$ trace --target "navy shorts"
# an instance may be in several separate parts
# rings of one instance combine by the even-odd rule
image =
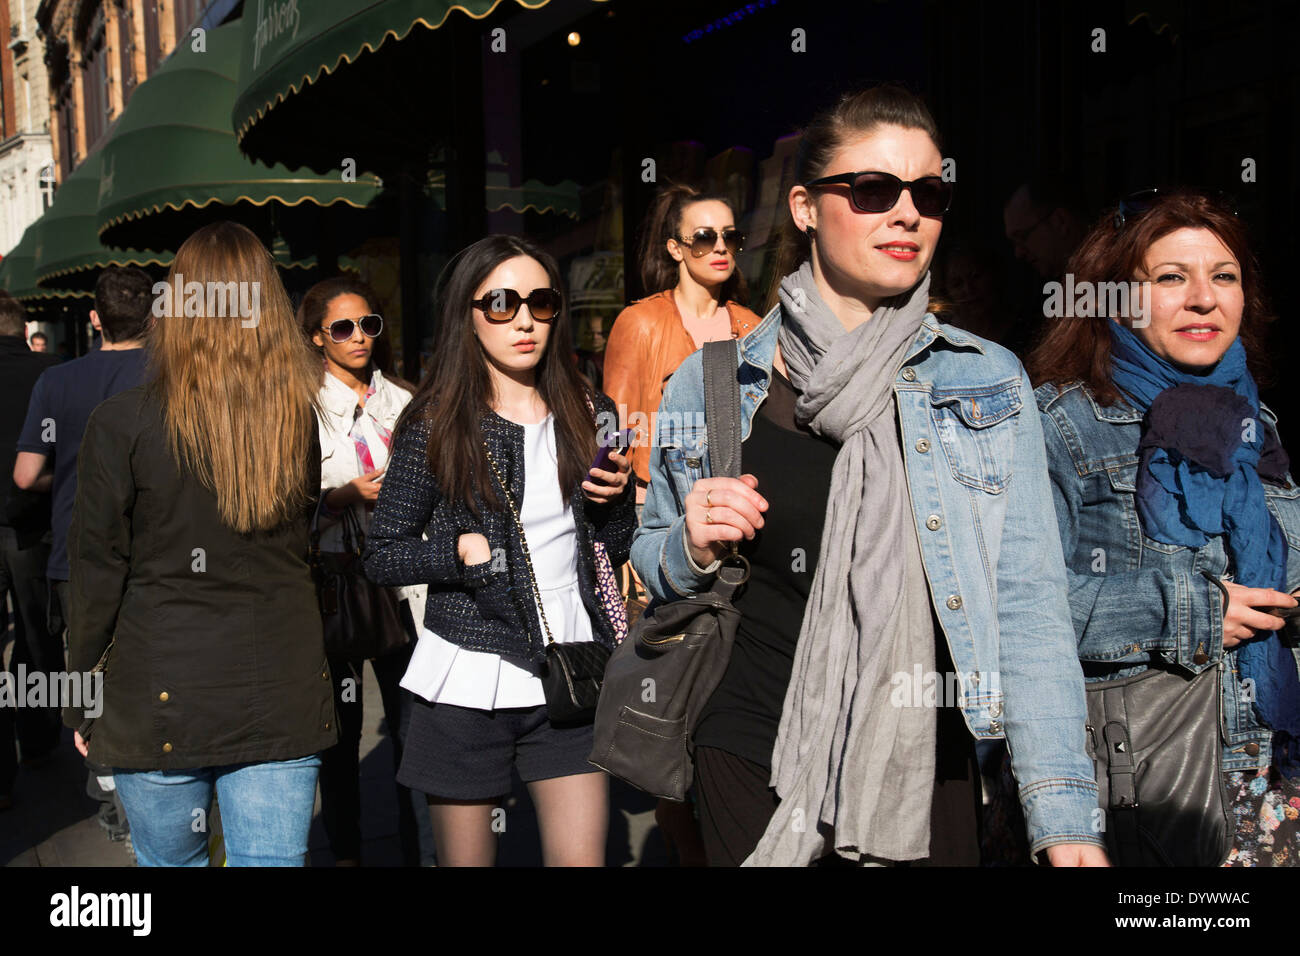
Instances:
[[[511,770],[516,768],[522,781],[526,782],[600,771],[587,760],[593,748],[593,724],[558,728],[550,723],[546,706],[488,711],[440,703],[431,704],[416,695],[397,781],[404,786],[430,795],[459,800],[488,800],[506,795],[512,790]]]

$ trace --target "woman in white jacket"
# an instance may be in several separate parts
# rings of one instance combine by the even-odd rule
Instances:
[[[344,276],[318,282],[305,295],[298,314],[305,333],[321,352],[324,370],[318,422],[322,456],[320,525],[322,551],[344,551],[341,517],[349,509],[365,532],[387,463],[392,427],[411,397],[411,386],[397,378],[386,378],[380,369],[390,355],[374,290],[358,279]],[[362,660],[330,657],[340,735],[339,744],[323,753],[320,780],[322,817],[336,865],[360,865],[360,808],[359,751],[362,723]],[[409,713],[409,693],[398,686],[409,661],[413,643],[371,661],[382,699],[386,725],[393,745],[395,771],[402,758],[401,729]],[[397,784],[399,835],[404,863],[416,866],[421,860],[420,846],[432,846],[431,834],[416,834],[426,813],[416,814],[410,790]],[[423,618],[424,586],[398,589],[418,621]]]

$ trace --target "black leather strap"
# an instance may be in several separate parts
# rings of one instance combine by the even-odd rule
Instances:
[[[1127,714],[1122,691],[1106,691],[1108,720],[1101,730],[1107,754],[1108,783],[1110,818],[1118,859],[1121,864],[1135,865],[1140,858],[1140,842],[1137,817],[1139,802],[1136,787],[1136,765],[1127,724]]]
[[[703,350],[703,374],[704,378],[709,461],[711,475],[715,477],[739,477],[741,470],[740,388],[737,376],[737,341],[729,339],[705,343]]]

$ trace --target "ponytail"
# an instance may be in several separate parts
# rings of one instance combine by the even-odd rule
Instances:
[[[697,202],[718,200],[731,208],[730,201],[719,195],[706,193],[690,185],[682,183],[671,183],[657,193],[646,217],[638,246],[637,257],[640,278],[646,294],[651,295],[676,287],[679,280],[679,264],[668,252],[666,244],[669,239],[680,239],[682,222],[687,207]],[[749,297],[744,277],[737,262],[737,267],[722,288],[720,302],[733,301],[744,304]]]

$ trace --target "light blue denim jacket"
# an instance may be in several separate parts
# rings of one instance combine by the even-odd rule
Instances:
[[[1007,737],[1033,853],[1060,842],[1102,844],[1093,765],[1085,753],[1085,701],[1067,598],[1067,585],[1046,469],[1041,422],[1032,401],[1033,390],[1017,358],[1007,350],[927,316],[894,383],[911,501],[931,595],[959,678],[960,706],[975,739]],[[696,480],[710,476],[701,353],[696,351],[668,382],[659,411],[650,463],[651,479],[642,520],[632,544],[632,564],[657,600],[668,601],[708,588],[714,574],[702,572],[686,551],[682,502]],[[742,392],[742,439],[748,437],[753,415],[766,396],[783,313],[779,305],[738,345],[738,376]]]
[[[1053,384],[1042,385],[1035,395],[1043,417],[1049,467],[1070,585],[1070,604],[1078,639],[1078,653],[1090,681],[1141,673],[1155,658],[1197,673],[1226,659],[1223,671],[1224,733],[1224,769],[1244,771],[1270,765],[1272,733],[1255,716],[1249,687],[1242,688],[1232,652],[1223,653],[1223,600],[1215,580],[1227,574],[1227,555],[1220,536],[1198,549],[1161,543],[1143,535],[1135,504],[1141,414],[1124,402],[1102,407],[1084,384],[1074,382],[1060,390]],[[1267,506],[1284,530],[1288,544],[1287,591],[1300,587],[1300,488],[1289,474],[1282,485],[1264,482]],[[1261,416],[1271,429],[1277,422],[1271,410],[1261,407]]]

